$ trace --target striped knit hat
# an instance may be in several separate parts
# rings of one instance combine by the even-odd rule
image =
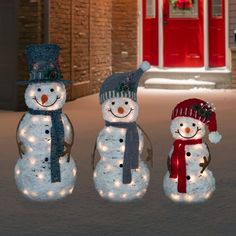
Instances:
[[[190,117],[198,120],[202,122],[208,126],[209,134],[209,140],[213,143],[218,143],[222,137],[217,130],[217,124],[216,117],[215,108],[207,102],[204,101],[196,98],[191,98],[193,99],[188,99],[183,101],[178,104],[177,104],[172,113],[171,120],[172,118],[172,120],[177,117]]]
[[[150,64],[149,63],[145,61],[144,63],[143,61],[139,68],[135,71],[127,73],[117,73],[110,76],[104,81],[100,89],[99,97],[100,103],[101,104],[108,99],[116,97],[125,97],[130,98],[135,101],[137,101],[137,89],[139,81],[144,72],[150,68]]]

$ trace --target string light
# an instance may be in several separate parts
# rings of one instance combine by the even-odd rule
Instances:
[[[32,158],[30,160],[31,165],[35,165],[36,161],[36,159]]]
[[[125,145],[122,145],[120,148],[120,149],[123,153],[125,150]]]
[[[103,197],[104,197],[104,194],[102,190],[100,190],[99,193],[100,196]]]
[[[51,197],[54,195],[54,192],[52,191],[48,191],[47,194],[50,198]]]
[[[116,180],[114,184],[117,188],[121,186],[121,182],[117,180],[117,182]]]
[[[124,193],[122,196],[122,198],[127,198],[128,194],[127,196],[127,193]]]
[[[29,138],[28,136],[28,141],[32,143],[34,143],[36,139],[35,138],[34,136],[30,136]]]
[[[21,173],[19,169],[17,169],[16,172],[17,176],[18,175]]]
[[[114,197],[114,193],[112,192],[108,192],[108,197],[113,198]]]
[[[65,189],[64,191],[63,189],[60,193],[61,196],[64,196],[66,193]]]
[[[38,173],[38,178],[42,180],[43,178],[44,180],[44,175],[40,173],[39,175]]]
[[[29,194],[28,190],[24,189],[26,190],[23,190],[23,192],[26,196],[27,195]]]
[[[74,188],[70,188],[69,191],[70,194],[72,194]]]
[[[35,95],[35,91],[34,90],[30,90],[29,92],[29,96],[32,97],[36,96]]]

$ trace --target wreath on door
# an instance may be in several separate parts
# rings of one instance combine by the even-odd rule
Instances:
[[[182,10],[191,10],[193,6],[193,1],[195,0],[170,0],[170,2],[174,8]]]

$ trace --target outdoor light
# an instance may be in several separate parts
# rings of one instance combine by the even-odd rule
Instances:
[[[211,156],[207,144],[202,142],[202,138],[204,137],[206,125],[210,133],[209,134],[209,140],[213,143],[218,143],[221,139],[221,135],[218,133],[216,119],[215,108],[208,103],[199,99],[193,98],[194,99],[189,99],[177,104],[172,113],[171,131],[172,135],[175,140],[172,150],[170,152],[168,160],[168,171],[164,178],[164,191],[167,196],[174,201],[179,202],[202,202],[209,198],[215,189],[215,180],[210,170],[208,170],[208,166],[211,160]]]
[[[73,127],[68,117],[61,111],[66,99],[66,90],[64,84],[66,81],[62,80],[59,66],[57,62],[59,51],[58,45],[44,45],[30,45],[27,49],[27,55],[29,64],[30,78],[28,86],[25,93],[25,102],[29,109],[21,119],[17,129],[17,142],[20,156],[15,167],[15,178],[17,187],[27,198],[38,201],[56,200],[72,193],[74,186],[77,172],[75,163],[70,154],[74,136]]]
[[[148,153],[149,155],[147,160],[152,160],[152,147],[150,141],[144,132],[136,122],[139,109],[137,101],[137,89],[139,80],[144,72],[150,67],[149,63],[143,62],[138,70],[131,73],[124,73],[114,74],[107,78],[101,87],[99,97],[102,108],[102,112],[106,125],[103,130],[99,133],[93,155],[93,167],[94,165],[94,157],[96,148],[97,148],[101,157],[95,168],[93,176],[95,187],[101,197],[111,201],[120,202],[129,201],[143,197],[148,187],[150,177],[147,165],[141,160],[140,156],[144,145],[143,134],[144,133],[149,143]]]

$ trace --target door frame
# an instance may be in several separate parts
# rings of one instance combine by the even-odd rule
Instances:
[[[164,66],[164,54],[163,49],[164,51],[163,45],[164,47],[163,17],[163,0],[160,1],[158,0],[158,44],[159,52],[158,59],[159,63],[158,68],[161,69],[169,69],[165,67]],[[143,28],[142,19],[143,13],[142,4],[142,0],[138,0],[138,32],[137,49],[138,51],[137,62],[139,65],[142,61],[143,55]],[[208,11],[204,11],[203,19],[204,37],[204,69],[207,70],[213,70],[218,68],[209,68],[209,53],[208,48],[209,50],[208,43],[209,45],[208,28]],[[230,52],[228,38],[229,40],[229,0],[225,0],[225,49],[226,63],[224,68],[229,69],[231,64],[230,59]],[[204,9],[208,9],[208,1],[203,1],[204,6]],[[193,69],[198,70],[198,67]]]

